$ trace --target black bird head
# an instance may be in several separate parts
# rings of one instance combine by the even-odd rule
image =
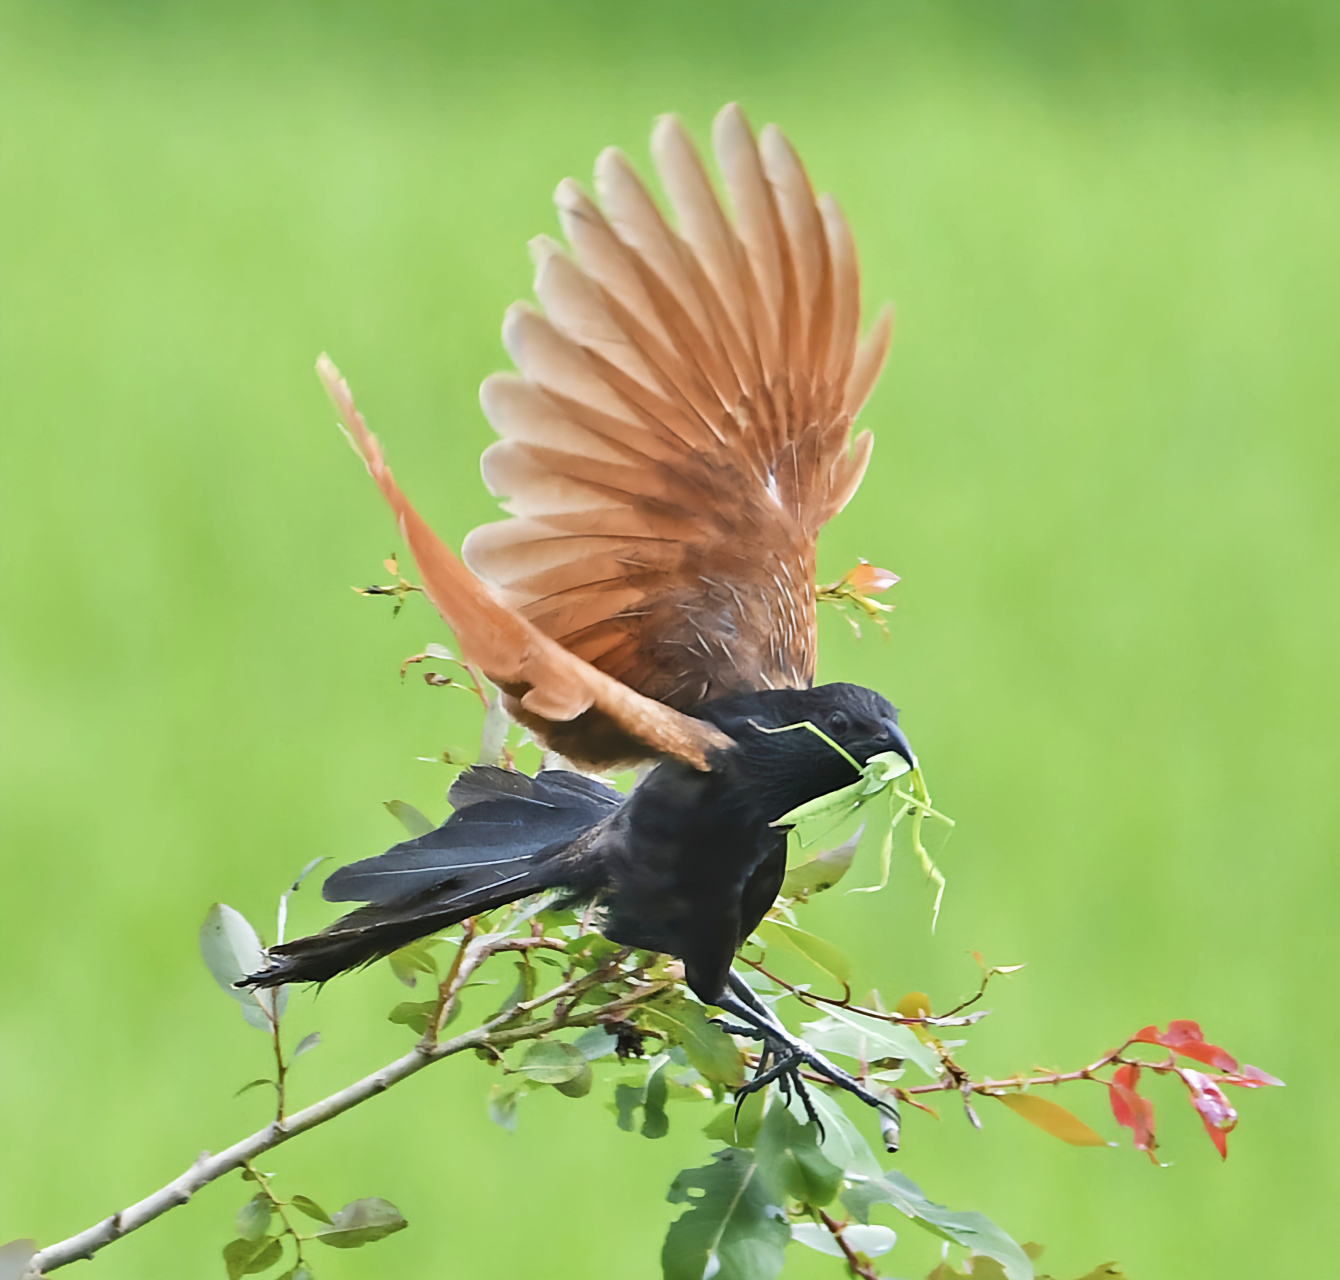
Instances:
[[[778,808],[775,817],[804,802],[852,783],[858,776],[851,763],[824,738],[802,726],[811,724],[863,766],[874,755],[893,751],[915,768],[916,758],[897,721],[898,712],[883,696],[863,686],[836,683],[803,690],[768,690],[721,699],[697,710],[696,714],[723,729],[735,740],[743,771],[769,794],[768,809]]]

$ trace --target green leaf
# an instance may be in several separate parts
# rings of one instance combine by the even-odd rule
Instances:
[[[763,1119],[767,1090],[760,1089],[747,1095],[737,1110],[734,1104],[723,1107],[701,1131],[710,1139],[725,1142],[732,1146],[753,1148]]]
[[[580,1070],[577,1075],[566,1081],[553,1085],[556,1090],[565,1096],[576,1098],[583,1097],[590,1093],[593,1083],[593,1073],[588,1062],[583,1059]]]
[[[307,1196],[299,1194],[293,1196],[289,1203],[307,1216],[318,1221],[328,1224],[332,1222],[330,1215],[319,1205]]]
[[[892,1169],[886,1173],[858,1180],[849,1171],[847,1176],[855,1184],[841,1194],[841,1201],[859,1222],[867,1223],[870,1206],[879,1203],[889,1204],[935,1235],[965,1247],[1000,1264],[1007,1280],[1033,1280],[1034,1272],[1031,1259],[1018,1244],[982,1214],[970,1211],[955,1212],[929,1201],[915,1184],[898,1171]],[[974,1278],[978,1276],[978,1263],[974,1260]]]
[[[487,1101],[488,1114],[491,1121],[509,1132],[514,1132],[516,1128],[517,1114],[518,1089],[496,1082],[490,1089]]]
[[[321,1044],[321,1036],[319,1032],[313,1032],[303,1038],[294,1049],[290,1058],[290,1064],[300,1056]]]
[[[842,1231],[843,1238],[852,1249],[872,1258],[880,1256],[893,1248],[897,1239],[896,1233],[888,1227],[856,1224],[846,1226]],[[813,1222],[798,1222],[792,1224],[791,1231],[793,1240],[828,1256],[842,1258],[846,1256],[834,1235],[825,1227]]]
[[[582,967],[589,969],[595,967],[598,962],[620,950],[620,946],[599,934],[591,933],[574,938],[565,948],[566,953],[575,958],[587,961]]]
[[[418,973],[437,975],[437,961],[430,951],[439,941],[435,938],[417,940],[388,955],[387,959],[397,979],[405,985],[412,988],[416,985]]]
[[[425,1002],[403,1002],[394,1007],[386,1017],[393,1023],[405,1025],[422,1035],[427,1029],[428,1024],[437,1007],[436,999]]]
[[[910,771],[910,767],[897,752],[885,752],[869,758],[858,779],[848,786],[821,796],[790,811],[771,824],[775,827],[789,826],[795,828],[801,844],[807,847],[876,796],[891,789],[893,782]]]
[[[437,825],[413,805],[401,800],[384,801],[384,806],[404,827],[411,837],[417,838],[436,830]]]
[[[782,884],[781,895],[785,897],[806,897],[810,894],[825,891],[838,883],[851,867],[864,829],[864,825],[853,837],[830,850],[822,851],[812,858],[789,869]]]
[[[870,1147],[851,1119],[836,1101],[822,1090],[811,1090],[811,1103],[819,1115],[824,1131],[819,1143],[820,1149],[829,1160],[847,1172],[846,1176],[880,1176],[881,1167]],[[799,1098],[793,1097],[788,1106],[798,1123],[804,1123],[808,1117]]]
[[[1108,1146],[1107,1141],[1067,1109],[1033,1093],[996,1094],[1000,1102],[1052,1136],[1072,1145],[1087,1146]]]
[[[818,1148],[818,1127],[813,1123],[799,1124],[781,1101],[774,1100],[765,1115],[757,1137],[756,1152],[761,1171],[770,1185],[805,1204],[821,1207],[832,1201],[841,1183],[843,1170],[831,1162]]]
[[[619,1128],[626,1132],[633,1132],[635,1113],[642,1105],[644,1094],[644,1086],[617,1084],[615,1090],[615,1098],[616,1122]]]
[[[665,1108],[668,1094],[666,1072],[668,1061],[662,1054],[658,1065],[649,1071],[643,1093],[643,1109],[644,1117],[640,1133],[651,1140],[663,1137],[668,1133],[669,1121]]]
[[[574,1045],[555,1040],[538,1040],[529,1045],[518,1068],[527,1078],[542,1084],[559,1085],[574,1080],[584,1072],[589,1075],[590,1069],[585,1057]]]
[[[816,1022],[801,1024],[804,1037],[815,1048],[854,1058],[867,1064],[889,1058],[912,1061],[934,1080],[940,1075],[941,1065],[938,1055],[928,1046],[922,1043],[908,1027],[895,1023],[890,1023],[845,1009],[830,1007],[826,1017]]]
[[[618,1043],[618,1037],[610,1033],[603,1025],[587,1029],[572,1042],[589,1062],[615,1053]]]
[[[348,1203],[332,1216],[330,1224],[316,1233],[315,1237],[325,1244],[339,1248],[357,1248],[405,1228],[408,1224],[396,1207],[384,1199],[373,1197]]]
[[[768,943],[779,943],[798,954],[845,986],[850,983],[850,963],[841,950],[824,939],[777,919],[770,919],[762,922],[755,932]]]
[[[714,1153],[712,1165],[682,1171],[673,1182],[666,1197],[670,1203],[690,1206],[669,1228],[662,1251],[663,1280],[769,1280],[781,1271],[790,1232],[786,1216],[777,1205],[777,1194],[760,1175],[756,1159],[751,1151],[735,1148]]]
[[[261,1191],[240,1208],[235,1216],[235,1229],[239,1237],[249,1241],[255,1241],[267,1234],[272,1214],[272,1208],[270,1197]]]
[[[690,1062],[706,1080],[729,1086],[738,1085],[743,1079],[743,1066],[740,1052],[734,1041],[714,1023],[709,1022],[707,1013],[701,1005],[687,1000],[681,993],[643,1005],[638,1014],[639,1019],[649,1023],[665,1034],[671,1043],[682,1046]]]
[[[263,1249],[252,1258],[245,1269],[243,1274],[255,1274],[265,1271],[279,1262],[282,1256],[282,1241],[276,1238],[271,1240]]]
[[[282,1246],[278,1238],[263,1236],[255,1240],[240,1238],[232,1241],[224,1247],[222,1253],[229,1280],[239,1280],[244,1275],[258,1273],[274,1265],[282,1256]]]
[[[268,1078],[260,1078],[251,1081],[237,1090],[234,1096],[240,1096],[254,1088],[266,1085],[273,1086],[274,1081]]]
[[[266,967],[266,957],[255,931],[242,915],[225,904],[217,903],[212,906],[199,930],[199,945],[202,958],[219,987],[239,1004],[243,1019],[253,1027],[268,1032],[272,1025],[267,1009],[273,1007],[281,1016],[286,1002],[286,987],[280,987],[262,996],[252,989],[237,988],[234,984],[243,977]]]
[[[777,827],[794,827],[801,846],[807,847],[838,823],[855,811],[864,795],[865,779],[859,780],[839,790],[822,795],[791,810],[770,825]]]

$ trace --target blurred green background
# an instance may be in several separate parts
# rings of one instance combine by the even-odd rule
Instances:
[[[1081,1063],[1144,1022],[1192,1016],[1231,1051],[1288,1079],[1288,1090],[1235,1096],[1244,1118],[1222,1166],[1174,1087],[1155,1081],[1166,1170],[1130,1151],[1067,1148],[998,1107],[975,1134],[951,1104],[939,1122],[914,1114],[898,1164],[934,1198],[986,1212],[1064,1276],[1117,1257],[1135,1280],[1320,1274],[1339,1188],[1331,983],[1337,960],[1337,377],[1340,11],[1328,3],[886,0],[881,4],[17,3],[4,4],[4,859],[0,866],[0,1237],[63,1238],[265,1122],[265,1095],[232,1093],[266,1068],[265,1047],[198,962],[195,932],[210,902],[224,899],[264,926],[285,880],[311,856],[365,857],[398,837],[380,801],[401,796],[440,817],[446,768],[416,761],[476,732],[467,700],[396,676],[400,658],[445,635],[419,600],[401,614],[351,593],[397,545],[386,511],[338,435],[311,370],[317,351],[333,353],[418,504],[451,543],[496,513],[475,468],[490,432],[475,403],[478,380],[506,362],[496,333],[505,304],[529,292],[528,237],[555,228],[549,193],[613,142],[644,164],[652,118],[675,109],[700,138],[725,100],[782,125],[854,224],[870,307],[892,297],[900,316],[891,362],[864,418],[879,440],[866,486],[821,544],[821,573],[835,577],[860,553],[903,574],[889,643],[826,619],[821,675],[873,683],[899,702],[940,804],[958,820],[939,935],[928,935],[928,892],[905,864],[885,895],[827,895],[808,919],[850,946],[864,985],[955,1001],[975,985],[971,950],[1029,967],[997,987],[963,1060],[979,1073]],[[549,1280],[656,1277],[669,1178],[709,1149],[687,1110],[658,1144],[620,1132],[595,1098],[532,1097],[513,1136],[486,1121],[487,1068],[471,1059],[436,1068],[263,1162],[327,1205],[374,1193],[396,1201],[413,1225],[368,1253],[320,1251],[323,1278],[527,1273]],[[310,1101],[409,1047],[384,1012],[406,994],[382,967],[293,999],[290,1032],[326,1038],[294,1071],[297,1102]],[[102,1280],[215,1275],[244,1186],[232,1177],[96,1259]],[[938,1251],[910,1225],[886,1272],[922,1276]],[[1101,1093],[1079,1088],[1064,1100],[1115,1137]],[[788,1276],[837,1276],[839,1263],[804,1253]],[[330,918],[310,890],[294,902],[300,929]]]

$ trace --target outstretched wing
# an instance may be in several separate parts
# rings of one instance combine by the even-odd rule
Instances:
[[[814,549],[818,529],[853,495],[869,459],[871,435],[851,436],[851,423],[878,376],[890,335],[888,310],[858,343],[859,281],[851,233],[833,200],[815,196],[796,154],[774,125],[755,139],[741,111],[732,104],[714,122],[714,150],[736,218],[727,219],[691,141],[675,117],[662,118],[652,136],[652,154],[679,226],[672,230],[624,157],[610,149],[595,166],[602,211],[571,179],[560,184],[555,198],[573,257],[547,238],[535,241],[536,291],[545,313],[517,303],[507,314],[502,335],[520,375],[494,375],[480,389],[484,411],[502,438],[483,453],[482,474],[514,518],[475,529],[464,542],[463,558],[541,633],[630,688],[682,711],[740,690],[810,685],[815,663]]]
[[[349,389],[332,362],[323,353],[316,367],[352,441],[394,513],[421,575],[426,594],[453,631],[464,655],[512,698],[522,720],[554,749],[579,762],[599,769],[664,754],[706,770],[708,750],[730,747],[732,740],[716,728],[640,694],[575,656],[495,597],[436,537],[398,488],[374,437],[354,406]]]

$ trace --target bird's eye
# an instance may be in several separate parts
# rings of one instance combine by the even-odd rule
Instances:
[[[839,710],[830,714],[828,721],[829,731],[835,735],[843,735],[850,729],[850,723],[847,715]]]

